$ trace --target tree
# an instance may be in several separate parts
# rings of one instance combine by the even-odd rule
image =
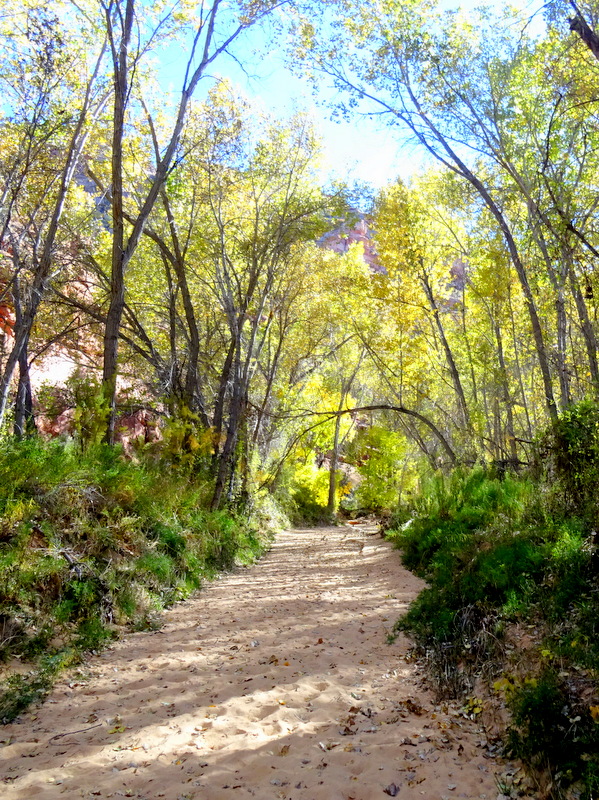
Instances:
[[[1,122],[7,146],[3,163],[5,180],[3,194],[2,241],[12,260],[13,270],[9,289],[16,314],[12,347],[5,361],[0,379],[0,425],[4,418],[12,376],[18,364],[20,368],[19,409],[17,415],[19,431],[25,411],[23,404],[29,405],[27,416],[31,417],[27,351],[31,330],[56,268],[55,256],[60,244],[60,226],[72,186],[80,166],[80,158],[95,121],[105,107],[107,96],[100,78],[106,43],[95,41],[90,55],[82,46],[75,47],[70,32],[62,27],[52,5],[44,4],[5,18],[2,45],[6,56],[5,69],[1,77],[5,100],[5,119]]]
[[[240,2],[230,10],[219,0],[199,10],[199,20],[190,50],[179,102],[162,144],[155,140],[156,160],[147,188],[141,190],[137,207],[128,213],[130,229],[126,228],[123,151],[127,116],[131,104],[133,75],[140,60],[164,24],[164,19],[159,19],[142,44],[138,43],[136,51],[131,53],[131,42],[134,25],[143,31],[147,17],[146,7],[139,15],[134,0],[110,0],[102,5],[112,60],[114,99],[111,154],[112,251],[110,277],[110,296],[104,336],[103,377],[104,395],[109,409],[106,439],[112,442],[114,435],[118,346],[120,329],[125,303],[125,276],[132,257],[136,250],[145,226],[171,172],[176,166],[176,155],[190,101],[199,83],[215,60],[224,54],[246,29],[272,11],[279,3],[272,0],[255,3]]]
[[[367,2],[345,14],[329,39],[320,41],[313,21],[304,19],[298,26],[303,54],[334,79],[337,86],[351,96],[350,105],[364,102],[373,104],[391,124],[399,123],[438,161],[472,186],[493,217],[505,241],[524,294],[542,380],[547,411],[553,419],[557,413],[550,361],[542,323],[530,279],[508,211],[489,177],[485,162],[493,161],[493,125],[496,106],[490,75],[510,63],[515,45],[508,37],[499,35],[493,40],[485,32],[497,29],[483,16],[478,30],[452,16],[436,16],[434,25],[430,24],[430,6],[424,3],[401,7]]]

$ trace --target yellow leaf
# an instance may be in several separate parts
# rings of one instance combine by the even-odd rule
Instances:
[[[593,721],[599,723],[599,706],[590,706],[589,708]]]

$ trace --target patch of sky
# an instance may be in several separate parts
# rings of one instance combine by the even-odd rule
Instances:
[[[312,116],[323,143],[322,181],[337,180],[369,185],[374,191],[400,177],[405,179],[422,170],[429,161],[427,155],[403,135],[401,129],[379,119],[377,114],[355,113],[347,117],[335,112],[336,91],[324,76],[315,87],[308,79],[291,70],[285,46],[276,44],[276,37],[263,26],[255,26],[243,33],[228,51],[215,61],[195,95],[201,100],[216,80],[227,79],[240,88],[240,92],[257,103],[270,114],[279,118],[288,117],[300,110]],[[157,73],[165,103],[169,96],[175,100],[180,90],[190,48],[179,42],[163,51],[159,60]],[[518,0],[512,6],[519,10],[520,25],[524,25],[528,35],[536,35],[544,29],[542,14],[543,4],[540,0]],[[492,8],[506,8],[504,3],[481,4],[475,0],[459,3],[441,0],[439,8],[467,16],[476,8],[486,5]]]

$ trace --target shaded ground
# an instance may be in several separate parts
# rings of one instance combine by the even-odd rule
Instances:
[[[494,776],[498,768],[488,756],[477,727],[447,706],[437,706],[423,687],[417,665],[406,657],[409,644],[404,638],[387,645],[387,632],[421,587],[421,581],[401,566],[398,555],[370,527],[346,527],[290,531],[280,535],[270,553],[256,566],[227,575],[204,589],[199,596],[168,611],[162,630],[129,635],[110,650],[89,660],[85,678],[73,676],[59,684],[43,707],[0,730],[0,796],[5,800],[129,797],[148,800],[225,800],[250,796],[265,800],[374,800],[387,797],[496,799],[498,791]]]

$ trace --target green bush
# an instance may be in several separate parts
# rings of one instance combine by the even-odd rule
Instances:
[[[599,496],[596,489],[599,484],[599,406],[596,402],[588,400],[574,405],[563,411],[551,428],[540,437],[537,446],[536,465],[538,474],[552,486],[550,492],[555,500],[555,506],[565,508],[569,514],[583,517],[595,525],[599,516]]]
[[[582,796],[590,800],[596,796],[599,772],[599,725],[590,714],[589,707],[578,699],[553,669],[545,668],[537,677],[528,679],[516,687],[509,700],[512,717],[508,730],[506,749],[507,754],[520,759],[537,771],[548,770],[555,785],[554,796],[575,781],[580,781],[583,787]]]
[[[292,525],[300,526],[305,525],[309,526],[330,523],[331,519],[327,508],[329,480],[329,472],[325,469],[318,469],[315,465],[296,462],[289,462],[281,468],[276,491],[276,501],[279,507],[284,511]]]
[[[226,510],[212,512],[205,509],[206,482],[187,467],[167,467],[154,457],[140,457],[134,462],[125,458],[121,448],[90,444],[84,452],[72,444],[34,440],[5,441],[0,458],[0,478],[3,488],[0,506],[0,658],[16,654],[42,660],[52,641],[59,641],[74,653],[98,648],[112,637],[111,622],[128,623],[135,627],[154,625],[156,611],[177,599],[184,598],[200,586],[202,579],[239,562],[248,563],[259,555],[268,544],[268,535],[259,534],[249,518]],[[12,709],[20,708],[16,695],[20,686],[25,698],[43,695],[41,685],[51,680],[50,668],[34,669],[42,677],[24,681],[14,681],[0,688],[0,696],[7,691]]]
[[[52,687],[54,680],[61,670],[76,662],[76,656],[73,650],[69,648],[60,650],[50,651],[42,655],[37,665],[29,673],[10,676],[6,681],[0,693],[0,723],[5,724],[13,720],[33,703],[43,700]]]
[[[360,481],[354,493],[353,503],[359,509],[376,511],[392,509],[396,504],[401,491],[412,478],[411,474],[406,474],[405,464],[406,460],[406,440],[403,434],[377,426],[371,426],[364,430],[360,430],[346,449],[345,458],[348,463],[355,465],[360,477]]]
[[[531,483],[509,475],[503,480],[489,477],[484,468],[477,468],[469,471],[458,469],[448,476],[438,472],[425,481],[413,507],[413,516],[400,529],[390,531],[388,535],[402,550],[405,565],[424,577],[428,577],[443,565],[451,554],[460,554],[465,544],[476,543],[472,536],[500,517],[506,528],[510,528],[522,515],[531,492]],[[442,551],[440,558],[436,558],[438,551]]]
[[[483,609],[501,607],[530,589],[530,582],[541,574],[545,554],[537,545],[536,532],[515,530],[525,508],[524,502],[532,490],[529,482],[510,476],[502,480],[491,478],[481,468],[469,472],[458,470],[452,476],[434,475],[425,488],[425,494],[417,500],[414,517],[399,530],[389,532],[389,537],[401,548],[404,564],[428,580],[431,586],[423,591],[402,621],[402,627],[413,632],[427,646],[434,640],[452,642],[453,620],[462,608],[476,605]]]
[[[403,551],[404,564],[428,580],[428,585],[395,627],[411,633],[428,661],[438,693],[445,696],[471,692],[478,678],[499,675],[506,665],[501,635],[510,621],[534,622],[543,637],[527,660],[529,673],[518,678],[517,688],[509,698],[512,717],[508,738],[510,752],[526,761],[532,770],[549,771],[556,789],[552,797],[562,797],[564,789],[577,781],[586,800],[596,797],[599,772],[599,594],[596,589],[597,559],[595,523],[598,504],[595,485],[599,476],[598,415],[595,404],[582,404],[567,411],[540,441],[539,452],[544,454],[542,471],[537,460],[536,478],[507,475],[501,481],[479,468],[469,471],[458,469],[448,476],[436,474],[423,483],[423,493],[416,497],[408,516],[405,508],[395,516],[396,526],[388,535]]]

